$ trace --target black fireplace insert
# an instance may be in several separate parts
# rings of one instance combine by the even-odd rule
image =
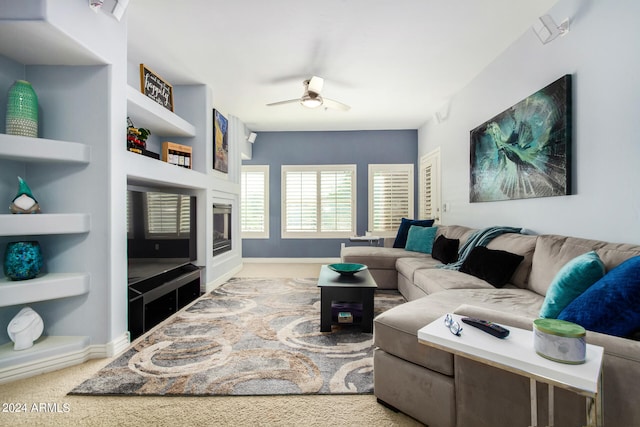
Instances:
[[[213,256],[219,255],[225,252],[231,251],[232,247],[231,222],[232,206],[227,204],[213,204]]]

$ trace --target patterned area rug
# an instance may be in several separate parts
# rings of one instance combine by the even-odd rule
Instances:
[[[297,394],[364,394],[373,392],[373,341],[371,333],[362,333],[357,325],[334,325],[331,333],[320,333],[320,290],[317,286],[317,279],[233,279],[201,298],[139,341],[126,352],[95,375],[72,390],[69,394],[102,395],[272,395]],[[374,307],[377,314],[403,302],[404,298],[395,291],[376,291]]]

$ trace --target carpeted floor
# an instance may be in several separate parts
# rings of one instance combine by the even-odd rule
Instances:
[[[69,391],[110,363],[114,359],[92,359],[82,364],[0,385],[0,401],[4,403],[16,403],[28,408],[45,403],[54,409],[61,408],[61,412],[41,411],[12,412],[0,414],[0,425],[25,426],[89,427],[150,425],[160,427],[189,426],[253,426],[286,427],[303,425],[309,427],[348,427],[356,425],[365,425],[369,427],[418,427],[422,424],[401,413],[395,412],[376,402],[375,396],[371,394],[333,395],[217,396],[213,397],[177,396],[169,398],[161,396],[110,396],[68,395]],[[259,263],[245,262],[242,270],[235,277],[318,277],[321,263]]]
[[[364,333],[355,325],[342,326],[334,325],[332,333],[319,332],[320,294],[316,279],[257,278],[235,278],[207,295],[138,342],[130,350],[72,390],[71,394],[106,395],[180,395],[184,396],[221,395],[354,394],[373,393],[372,333]],[[377,291],[375,297],[376,314],[405,301],[396,291]]]

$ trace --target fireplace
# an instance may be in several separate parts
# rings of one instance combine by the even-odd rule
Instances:
[[[213,257],[232,250],[231,222],[232,206],[227,204],[213,204]]]

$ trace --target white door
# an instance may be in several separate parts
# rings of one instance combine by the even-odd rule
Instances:
[[[440,148],[437,149],[425,155],[420,159],[419,200],[419,218],[424,219],[434,219],[437,224],[441,219],[441,196],[440,173]]]

